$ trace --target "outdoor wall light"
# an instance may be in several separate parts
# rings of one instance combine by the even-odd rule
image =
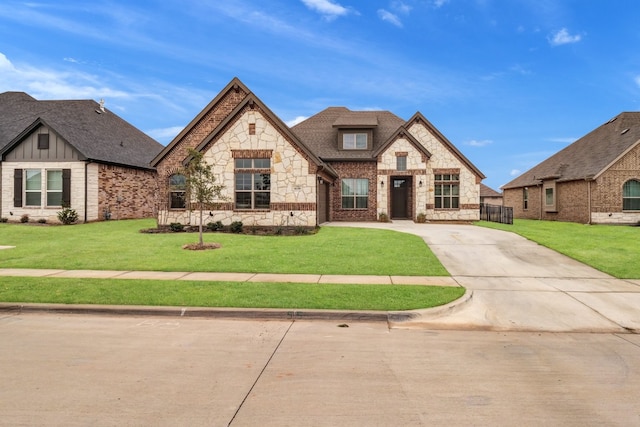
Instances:
[[[384,182],[382,179],[380,183],[381,188],[384,188]]]
[[[423,183],[421,179],[419,182],[419,187],[422,187],[423,185]]]

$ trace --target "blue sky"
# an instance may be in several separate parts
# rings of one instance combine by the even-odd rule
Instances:
[[[484,183],[496,189],[619,113],[640,110],[640,2],[633,0],[140,0],[134,1],[4,0],[0,4],[0,91],[24,91],[39,99],[105,99],[107,107],[165,145],[236,75],[285,122],[292,124],[329,106],[345,106],[353,110],[385,109],[407,120],[419,110],[487,176]]]

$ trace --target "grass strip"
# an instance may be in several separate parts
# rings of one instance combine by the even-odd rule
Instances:
[[[174,306],[207,307],[319,309],[400,311],[438,306],[455,300],[464,294],[465,288],[451,287],[408,285],[361,285],[239,282],[169,281],[140,280],[3,277],[0,286],[0,301],[7,302],[126,305]]]

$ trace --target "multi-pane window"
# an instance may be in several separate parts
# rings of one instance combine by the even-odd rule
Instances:
[[[42,171],[39,169],[26,169],[25,172],[25,206],[41,206],[42,200]]]
[[[169,187],[170,209],[182,209],[186,208],[186,179],[185,175],[181,174],[174,174],[169,177]]]
[[[342,209],[366,209],[368,206],[369,179],[343,179],[341,184],[342,198]]]
[[[343,143],[342,148],[346,150],[362,150],[367,149],[367,133],[343,133]]]
[[[435,174],[435,209],[459,209],[459,174]]]
[[[626,182],[623,186],[623,210],[640,210],[640,181],[636,180],[631,180]]]
[[[235,159],[235,208],[245,210],[270,209],[270,181],[271,177],[270,168],[270,159],[259,158],[253,159]]]
[[[62,206],[63,196],[63,170],[47,170],[46,173],[47,177],[46,188],[46,206]]]
[[[396,169],[399,171],[406,171],[407,169],[407,156],[399,156],[397,157],[396,158]]]
[[[526,187],[524,188],[523,189],[523,210],[527,210],[528,209],[529,193],[528,188]]]
[[[554,192],[553,188],[546,188],[545,191],[545,203],[547,207],[550,207],[554,205]]]

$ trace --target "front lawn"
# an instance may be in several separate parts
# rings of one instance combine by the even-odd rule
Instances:
[[[307,284],[285,283],[214,282],[179,281],[76,279],[22,277],[3,277],[0,283],[0,301],[7,302],[54,303],[67,304],[148,305],[165,306],[309,309],[363,310],[398,311],[432,307],[445,304],[464,295],[465,289],[460,287],[441,287],[433,286]]]
[[[0,224],[0,245],[17,246],[13,249],[0,250],[0,268],[13,268],[123,270],[272,273],[429,276],[447,276],[447,272],[420,237],[388,230],[356,228],[322,227],[317,234],[294,236],[268,236],[216,233],[205,233],[205,242],[217,242],[223,246],[219,250],[191,251],[182,249],[183,244],[197,242],[198,233],[143,234],[138,230],[155,227],[154,220],[126,220],[101,222],[68,226],[48,226],[13,224]]]
[[[476,223],[480,226],[514,232],[526,238],[557,251],[615,277],[636,279],[640,278],[640,227],[605,225],[587,225],[574,223],[549,221],[516,219],[513,225],[509,225],[483,221]]]

